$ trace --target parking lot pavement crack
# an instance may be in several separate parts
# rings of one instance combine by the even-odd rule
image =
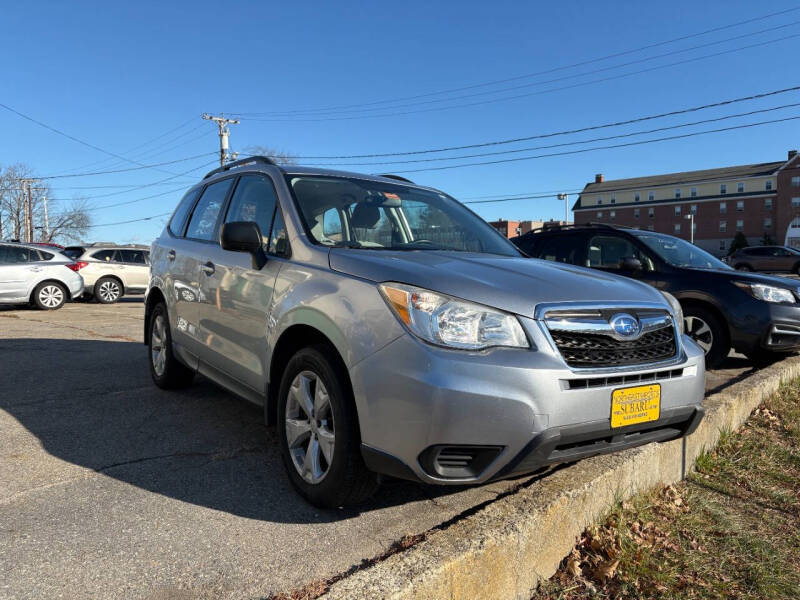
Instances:
[[[92,338],[114,339],[138,343],[142,341],[128,336],[111,334],[105,334],[97,332],[93,330],[59,322],[46,321],[38,319],[26,318],[17,316],[16,318],[22,321],[45,324],[51,326],[60,327],[81,332]]]

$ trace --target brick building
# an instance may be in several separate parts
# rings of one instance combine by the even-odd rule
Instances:
[[[576,223],[598,222],[622,225],[666,233],[689,240],[691,223],[687,216],[694,215],[694,243],[719,257],[726,255],[736,231],[742,231],[751,245],[758,245],[765,234],[777,243],[800,248],[800,155],[793,149],[784,161],[772,162],[608,181],[600,174],[584,188],[573,207]]]
[[[532,220],[526,221],[511,221],[500,219],[498,220],[489,222],[490,225],[507,238],[510,238],[527,233],[530,231],[544,227],[551,224],[556,225],[562,225],[566,223],[565,221],[553,221],[555,220],[543,221]]]

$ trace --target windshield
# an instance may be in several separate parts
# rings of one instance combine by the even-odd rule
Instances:
[[[449,196],[437,192],[401,185],[352,178],[297,175],[287,175],[287,180],[293,192],[301,215],[310,237],[315,243],[328,246],[365,249],[406,250],[442,250],[520,256],[519,251],[485,222]]]
[[[661,258],[672,266],[705,269],[732,269],[730,267],[707,252],[692,244],[681,239],[666,235],[648,234],[637,236],[641,241]]]

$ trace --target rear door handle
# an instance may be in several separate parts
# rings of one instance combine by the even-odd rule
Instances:
[[[167,255],[168,260],[170,261],[174,261],[176,257],[176,254],[175,250],[170,250]]]
[[[213,263],[209,261],[201,266],[201,268],[205,274],[210,276],[211,275],[215,272],[215,267]]]

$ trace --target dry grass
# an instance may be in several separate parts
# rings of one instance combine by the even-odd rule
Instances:
[[[794,381],[755,410],[740,431],[724,434],[716,450],[697,459],[697,470],[685,482],[636,497],[617,506],[602,523],[587,530],[554,577],[542,585],[532,598],[539,600],[657,598],[728,599],[800,599],[800,381]]]

